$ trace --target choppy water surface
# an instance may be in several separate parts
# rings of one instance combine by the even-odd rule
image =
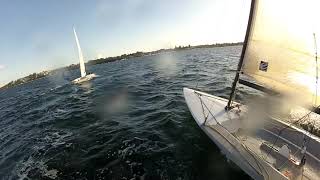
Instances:
[[[0,92],[0,178],[5,179],[177,179],[232,179],[249,178],[234,165],[229,163],[214,144],[200,129],[194,121],[185,103],[182,93],[182,87],[197,87],[204,91],[226,98],[230,91],[231,84],[241,51],[241,46],[187,50],[125,60],[88,67],[89,71],[97,73],[99,77],[83,85],[74,85],[69,82],[80,74],[77,70],[62,73],[7,90]],[[239,96],[240,100],[249,95],[247,90],[239,87]]]

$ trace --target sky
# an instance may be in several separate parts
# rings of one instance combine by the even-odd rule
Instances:
[[[77,51],[72,26],[76,29],[84,56],[86,61],[98,58],[113,56],[140,51],[150,51],[165,48],[172,48],[177,45],[192,45],[209,44],[225,42],[240,42],[244,39],[251,0],[89,0],[13,0],[0,0],[0,87],[12,80],[25,76],[34,72],[39,72],[78,63]]]

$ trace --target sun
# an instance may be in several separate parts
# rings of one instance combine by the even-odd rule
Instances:
[[[99,53],[96,55],[97,59],[100,59],[106,57],[101,53]]]

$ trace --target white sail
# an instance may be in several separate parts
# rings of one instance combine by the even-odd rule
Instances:
[[[80,64],[79,62],[80,66],[81,76],[82,77],[86,76],[85,65],[83,56],[79,41],[77,35],[76,30],[75,32],[75,28],[73,28],[75,37],[78,50],[79,58]]]
[[[253,13],[253,17],[249,32],[247,47],[244,56],[242,68],[242,73],[254,78],[255,81],[269,88],[281,93],[291,95],[302,100],[305,105],[319,106],[320,102],[320,80],[317,85],[317,77],[320,71],[319,64],[316,60],[316,42],[320,42],[320,23],[319,19],[320,15],[319,11],[320,1],[316,0],[303,1],[295,0],[256,0]]]

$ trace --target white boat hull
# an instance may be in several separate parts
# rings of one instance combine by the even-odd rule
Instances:
[[[80,84],[88,81],[96,77],[98,77],[94,74],[89,74],[83,77],[78,78],[72,81],[72,82],[76,84]]]
[[[252,136],[240,132],[244,132],[240,117],[243,112],[246,112],[246,107],[240,106],[228,111],[225,110],[228,100],[191,89],[184,88],[184,97],[192,115],[199,126],[208,136],[221,150],[222,153],[226,155],[227,158],[231,160],[250,176],[255,179],[290,179],[297,178],[301,179],[301,168],[295,165],[292,165],[291,162],[284,166],[275,166],[280,160],[276,158],[279,156],[279,152],[275,151],[274,156],[267,154],[266,151],[261,147],[267,147],[268,141],[273,141],[276,135],[268,130],[269,129],[262,129],[256,134]],[[319,172],[319,159],[308,152],[307,158],[310,163],[305,165],[305,171],[303,175],[304,179],[318,179],[319,177],[316,172]],[[293,151],[297,151],[299,147],[296,147],[288,142],[289,148]],[[283,144],[287,141],[283,140],[278,140]],[[283,160],[283,157],[278,157],[282,160]],[[313,168],[309,168],[312,164]],[[280,167],[280,171],[276,169]]]

